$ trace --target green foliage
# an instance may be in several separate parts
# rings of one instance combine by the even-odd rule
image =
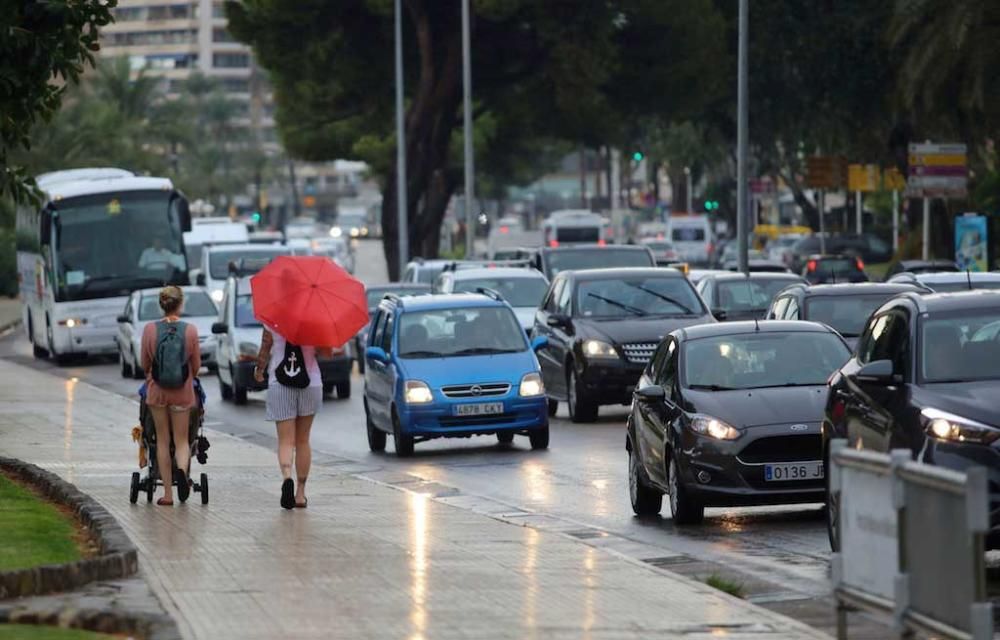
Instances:
[[[705,581],[707,585],[721,591],[738,598],[745,598],[745,583],[733,581],[718,574],[711,574]]]
[[[53,505],[45,501],[38,495],[0,474],[0,519],[4,524],[4,542],[0,547],[0,571],[18,569],[43,565],[71,562],[80,558],[80,550],[76,541],[76,526],[70,517],[62,513]]]
[[[111,23],[111,10],[116,0],[26,0],[22,2],[6,2],[0,16],[0,79],[0,114],[4,114],[0,121],[0,196],[10,196],[19,202],[35,199],[34,190],[24,167],[9,162],[12,152],[30,147],[29,133],[35,124],[48,121],[59,109],[66,84],[76,83],[86,64],[93,64],[93,53],[99,49],[97,28]]]
[[[0,640],[112,640],[119,636],[115,636],[78,629],[71,629],[42,625],[14,624],[0,624]]]

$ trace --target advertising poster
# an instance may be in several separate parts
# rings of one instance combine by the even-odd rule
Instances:
[[[968,270],[976,272],[985,272],[989,270],[988,261],[988,253],[987,220],[985,216],[972,214],[966,214],[955,218],[955,260],[961,270]]]

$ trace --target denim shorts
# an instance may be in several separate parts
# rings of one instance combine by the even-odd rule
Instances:
[[[302,416],[310,416],[317,413],[322,403],[322,387],[309,387],[302,389],[288,387],[277,383],[268,387],[266,394],[266,420],[271,421],[283,421]]]

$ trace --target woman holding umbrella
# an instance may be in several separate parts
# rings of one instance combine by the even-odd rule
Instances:
[[[285,509],[306,508],[305,486],[311,465],[310,433],[314,418],[322,403],[322,377],[316,357],[333,347],[343,345],[369,321],[363,285],[329,259],[321,257],[297,257],[283,256],[277,258],[250,280],[255,314],[265,327],[255,369],[255,378],[261,383],[268,376],[266,401],[267,419],[275,422],[278,434],[278,459],[282,477],[280,505]],[[293,458],[297,483],[292,478]]]

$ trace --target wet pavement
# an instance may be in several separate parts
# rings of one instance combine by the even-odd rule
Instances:
[[[420,487],[469,509],[478,499],[480,511],[493,514],[503,512],[528,514],[526,524],[549,523],[563,531],[576,531],[580,540],[598,541],[626,557],[698,579],[715,573],[744,584],[748,599],[830,631],[833,620],[828,574],[829,550],[820,505],[708,510],[705,524],[693,527],[675,527],[666,504],[661,518],[634,518],[628,502],[624,434],[625,407],[605,407],[597,424],[575,425],[568,421],[563,405],[553,423],[550,450],[532,453],[525,437],[516,438],[513,445],[499,445],[494,438],[450,439],[418,444],[414,458],[403,460],[393,456],[391,443],[386,454],[371,454],[367,447],[361,396],[363,380],[355,374],[351,399],[327,401],[313,429],[314,448],[331,456],[337,466],[376,481],[404,488]],[[207,423],[215,429],[267,446],[273,445],[274,427],[264,420],[263,394],[252,394],[248,406],[238,407],[220,401],[216,377],[202,373],[209,399]],[[32,361],[28,346],[19,335],[0,341],[0,356],[65,377],[75,377],[119,395],[134,396],[137,383],[120,378],[116,364],[89,363],[63,368]],[[380,246],[361,242],[358,259],[359,275],[368,282],[384,281]],[[857,637],[885,637],[885,627],[861,625]]]
[[[310,508],[288,512],[278,508],[279,485],[274,453],[245,439],[213,433],[209,464],[192,470],[210,473],[211,502],[165,507],[128,503],[128,478],[135,465],[136,448],[128,434],[138,415],[135,402],[72,377],[67,380],[9,362],[0,369],[0,451],[53,470],[95,497],[113,513],[139,548],[143,574],[188,638],[566,638],[771,638],[822,637],[803,625],[647,563],[641,563],[600,544],[601,536],[553,527],[511,526],[521,515],[404,475],[321,455],[309,484]]]

